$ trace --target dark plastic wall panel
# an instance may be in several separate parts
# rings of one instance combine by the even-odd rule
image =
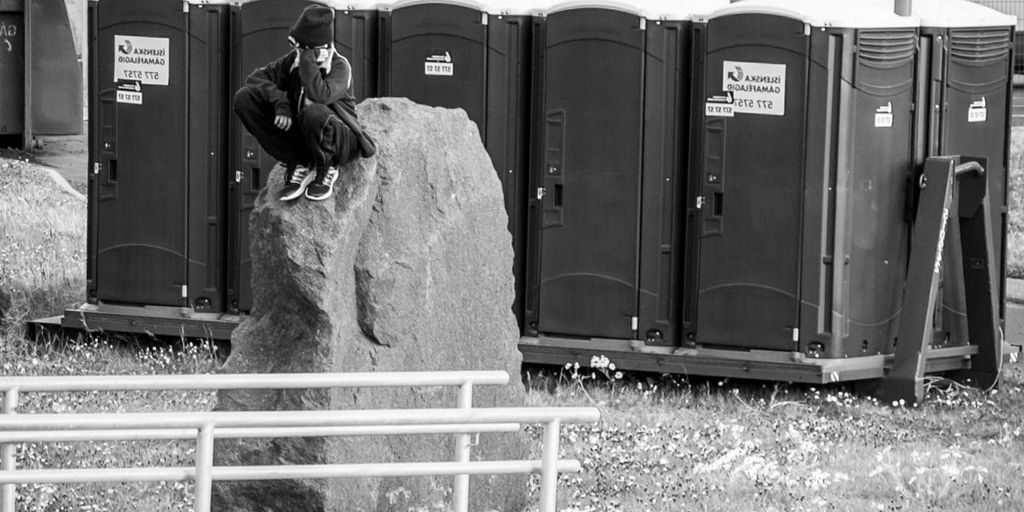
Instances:
[[[189,78],[188,105],[189,111],[188,230],[188,301],[196,311],[225,311],[225,271],[227,224],[227,116],[230,108],[226,101],[228,97],[228,30],[229,14],[228,7],[223,5],[191,5],[189,13],[189,51],[188,58]]]
[[[0,11],[0,78],[0,135],[15,134],[21,134],[24,130],[24,81],[25,77],[24,56],[24,16],[19,5],[18,10]]]
[[[1007,196],[1008,132],[1012,82],[1011,53],[1014,34],[1010,28],[972,28],[948,30],[948,52],[944,57],[945,66],[934,72],[941,84],[944,109],[941,116],[940,141],[937,154],[961,155],[985,158],[989,197],[992,208],[992,229],[995,245],[992,249],[994,257],[994,282],[999,283],[1000,304],[1004,295],[1003,282]],[[951,222],[944,256],[941,328],[936,343],[961,345],[968,342],[965,293],[959,248],[959,226]]]
[[[265,184],[268,175],[277,161],[265,153],[232,112],[230,124],[230,146],[229,169],[230,177],[228,264],[228,310],[248,312],[252,306],[251,274],[252,266],[250,254],[249,217],[258,194]],[[289,30],[305,7],[314,3],[295,0],[261,0],[243,4],[231,13],[231,73],[229,98],[243,85],[247,76],[254,70],[281,56],[290,49],[287,39]]]
[[[386,29],[383,49],[385,53],[386,77],[382,96],[406,97],[418,103],[449,108],[462,108],[478,127],[482,140],[486,140],[487,46],[487,27],[484,23],[485,14],[481,11],[455,5],[438,3],[414,5],[397,9],[385,18]],[[433,74],[433,66],[429,72],[426,67],[435,65],[430,59],[443,59],[450,58],[450,62],[437,62],[451,65],[451,75]]]
[[[97,298],[102,301],[158,305],[182,305],[181,286],[186,284],[186,235],[187,155],[185,106],[187,102],[186,18],[180,0],[165,0],[141,2],[133,0],[104,0],[98,4],[97,50],[98,90],[93,93],[93,100],[99,100],[98,116],[90,124],[98,132],[96,153],[101,171],[97,179],[97,263],[96,284]],[[168,42],[167,68],[169,85],[142,84],[142,104],[117,103],[114,79],[114,61],[119,49],[114,46],[115,35],[163,38]]]
[[[806,77],[809,39],[800,20],[760,15],[737,15],[709,21],[705,87],[706,96],[722,92],[724,61],[786,65],[786,81],[784,115],[770,115],[738,113],[733,117],[707,117],[704,136],[703,203],[701,229],[699,302],[696,342],[706,344],[785,350],[793,348],[793,329],[797,326],[800,241],[803,192]]]
[[[516,283],[516,298],[512,308],[522,325],[523,312],[524,282],[527,183],[529,164],[529,147],[530,67],[531,18],[526,16],[505,16],[491,15],[488,24],[487,92],[486,137],[485,144],[502,185],[509,229],[512,235],[514,255],[513,272]]]
[[[530,70],[530,101],[528,121],[529,129],[529,170],[527,180],[526,222],[523,277],[523,294],[519,299],[522,306],[522,329],[525,335],[538,336],[540,287],[541,282],[540,247],[542,218],[543,198],[536,195],[535,191],[543,186],[544,174],[541,170],[545,160],[544,141],[544,71],[546,64],[547,19],[543,17],[533,17],[531,21]]]
[[[353,75],[353,93],[357,102],[369,97],[378,97],[378,64],[379,28],[378,11],[361,10],[343,11],[336,11],[335,30],[336,50],[350,61]]]
[[[840,106],[840,99],[849,93],[853,67],[854,30],[818,31],[811,32],[810,62],[808,67],[807,110],[807,126],[816,128],[807,130],[806,172],[804,177],[803,236],[801,248],[800,348],[804,349],[812,343],[819,343],[828,357],[839,357],[843,329],[842,322],[836,322],[836,308],[845,304],[845,295],[835,296],[836,290],[845,290],[842,278],[843,258],[835,258],[836,225],[847,225],[846,209],[836,210],[838,197],[837,188],[840,181],[845,182],[847,173],[838,171],[840,164],[848,168],[845,154],[841,161],[838,152],[844,145],[840,139],[848,133],[848,116]],[[834,325],[840,325],[837,334]]]
[[[87,208],[86,297],[88,302],[93,303],[97,301],[96,291],[97,261],[97,238],[99,222],[97,216],[98,194],[98,183],[99,175],[93,172],[95,163],[99,162],[98,133],[99,106],[98,85],[99,74],[97,58],[89,58],[88,63],[87,78],[88,96],[87,107],[90,126],[87,132],[88,175]],[[98,0],[90,0],[87,7],[87,29],[88,55],[98,56]]]
[[[678,345],[677,332],[682,313],[681,299],[683,242],[686,217],[686,181],[687,175],[689,102],[691,73],[691,22],[649,22],[646,28],[643,164],[640,258],[638,313],[638,335],[652,344]]]
[[[844,255],[850,262],[845,266],[848,302],[846,317],[848,331],[844,344],[844,355],[862,355],[866,351],[872,354],[891,350],[899,323],[903,286],[905,282],[909,228],[905,213],[906,189],[913,175],[913,149],[916,31],[862,31],[858,33],[858,55],[850,107],[852,128],[844,143],[850,144],[852,158],[845,195],[848,208],[847,249]],[[891,112],[891,122],[879,122],[879,114]]]
[[[68,7],[63,0],[32,0],[26,4],[31,8],[32,61],[31,66],[32,94],[31,118],[33,135],[61,135],[82,133],[83,123],[82,67],[79,61],[68,15]]]
[[[706,97],[704,88],[706,71],[707,23],[695,22],[691,26],[691,52],[689,105],[691,109],[688,119],[683,121],[688,127],[689,133],[685,195],[685,219],[683,257],[683,274],[680,304],[682,316],[680,343],[686,346],[694,346],[696,339],[697,310],[699,291],[699,249],[701,210],[697,204],[697,198],[702,192],[703,177],[699,169],[703,168],[705,112],[702,107]]]
[[[538,330],[544,333],[625,339],[635,337],[631,318],[636,316],[640,171],[643,119],[644,36],[638,16],[618,11],[599,9],[580,9],[556,13],[547,17],[542,75],[543,126],[539,141],[543,155],[537,183],[546,190],[540,205]]]

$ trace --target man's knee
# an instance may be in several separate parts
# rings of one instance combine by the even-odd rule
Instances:
[[[300,122],[304,133],[316,133],[320,131],[329,118],[334,113],[325,104],[313,103],[302,110],[300,114]]]
[[[249,86],[243,86],[234,94],[233,104],[235,112],[240,115],[247,113],[258,112],[261,99],[256,90]]]

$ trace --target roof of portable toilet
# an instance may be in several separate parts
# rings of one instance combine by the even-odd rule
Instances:
[[[920,19],[920,26],[925,27],[997,27],[1016,26],[1017,20],[1015,16],[1003,13],[986,6],[965,0],[913,0],[912,9],[912,15]]]
[[[241,5],[258,2],[262,0],[185,0],[191,3],[229,3],[235,5]],[[323,5],[327,5],[331,4],[331,0],[308,0],[309,2],[314,3],[318,3]]]
[[[377,10],[383,3],[378,1],[358,0],[314,0],[325,3],[336,10],[341,11],[354,11]]]
[[[448,5],[454,5],[484,12],[486,12],[486,6],[482,3],[471,0],[398,0],[391,2],[383,2],[379,4],[381,9],[394,10],[401,8],[419,5],[439,4]]]
[[[395,1],[385,1],[377,3],[378,8],[385,10],[391,10],[418,5],[438,4],[443,5],[454,5],[492,14],[523,15],[531,15],[543,9],[549,3],[544,0],[532,0],[528,2],[520,0],[484,0],[480,2],[472,0],[399,0]]]
[[[740,14],[755,14],[774,15],[796,19],[816,27],[868,28],[906,28],[919,26],[919,20],[913,16],[899,16],[893,11],[891,2],[888,9],[877,2],[866,2],[862,0],[742,0],[710,14],[706,19],[711,19]]]
[[[651,20],[690,20],[698,16],[704,15],[728,5],[730,0],[639,0],[631,2],[612,0],[570,0],[553,3],[543,11],[547,14],[576,9],[591,8],[616,10],[635,14]]]
[[[482,0],[484,8],[489,14],[522,15],[534,15],[542,11],[552,3],[548,0],[532,0],[528,1],[520,0]]]

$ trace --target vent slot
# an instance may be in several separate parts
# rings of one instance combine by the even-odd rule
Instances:
[[[1011,35],[1008,29],[959,29],[950,31],[950,58],[956,61],[970,63],[999,61],[1008,57],[1011,46]]]
[[[899,31],[859,31],[858,36],[858,55],[862,63],[885,67],[901,65],[913,60],[916,49],[916,41],[915,32],[911,30],[903,30]]]

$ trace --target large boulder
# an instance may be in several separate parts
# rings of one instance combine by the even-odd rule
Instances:
[[[475,386],[474,407],[522,406],[525,391],[518,377],[522,358],[517,349],[518,331],[511,307],[514,296],[511,241],[499,182],[476,128],[463,111],[425,107],[400,98],[365,100],[357,109],[361,120],[378,142],[378,155],[344,167],[331,200],[279,202],[283,173],[278,167],[261,193],[251,217],[254,305],[250,316],[233,332],[231,354],[222,371],[247,373],[448,370],[505,370],[513,377],[510,386]],[[404,511],[420,508],[433,509],[451,501],[452,477],[221,482],[214,489],[214,509],[220,512]],[[215,464],[228,465],[442,461],[454,459],[454,436],[393,436],[381,437],[217,441]],[[425,388],[265,391],[228,390],[218,394],[217,411],[455,407],[456,388]],[[528,480],[521,476],[472,476],[470,510],[520,511],[526,506]],[[475,460],[523,459],[529,456],[528,441],[523,433],[485,434],[472,452]]]

